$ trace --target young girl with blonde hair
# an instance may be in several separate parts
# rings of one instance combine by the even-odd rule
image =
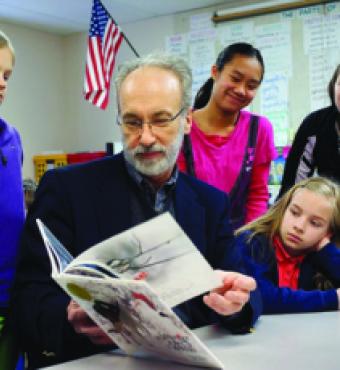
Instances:
[[[315,177],[302,181],[294,186],[268,210],[266,214],[236,231],[236,241],[243,253],[249,272],[255,277],[263,297],[264,313],[282,313],[339,310],[340,291],[340,271],[340,251],[334,243],[339,239],[340,229],[340,187],[330,180],[320,177]],[[320,276],[330,284],[326,290],[320,283]]]
[[[8,325],[9,309],[9,295],[12,282],[14,277],[18,246],[18,242],[24,221],[24,202],[21,172],[23,153],[20,136],[16,129],[0,117],[0,369],[12,369],[16,360],[17,355],[13,340],[12,332]],[[6,97],[8,85],[14,66],[15,60],[15,55],[13,47],[7,36],[0,29],[0,108]]]

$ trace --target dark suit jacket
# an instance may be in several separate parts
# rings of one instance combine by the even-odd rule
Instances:
[[[17,328],[23,347],[29,354],[32,366],[41,366],[90,354],[104,349],[93,345],[85,338],[76,334],[67,321],[66,310],[70,298],[50,279],[50,264],[35,223],[36,218],[40,218],[69,250],[72,255],[76,256],[93,245],[132,226],[129,202],[129,191],[134,184],[126,170],[122,154],[116,156],[85,164],[48,171],[42,180],[37,192],[35,201],[30,210],[22,237],[21,248],[13,299],[13,309]],[[212,267],[227,270],[244,271],[240,255],[234,247],[232,231],[229,222],[229,205],[227,195],[193,178],[180,174],[176,183],[175,198],[175,212],[177,221],[208,261]],[[227,318],[217,315],[204,305],[200,296],[179,306],[175,310],[189,326],[193,328],[219,321],[231,330],[247,331],[253,324],[261,311],[261,302],[257,291],[251,296],[251,304],[246,305],[242,312]]]

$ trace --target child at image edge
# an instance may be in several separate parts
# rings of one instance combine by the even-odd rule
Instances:
[[[15,367],[18,353],[14,338],[13,331],[9,323],[9,303],[10,289],[14,278],[19,238],[24,222],[25,213],[24,208],[24,202],[21,172],[23,153],[20,136],[15,128],[7,123],[1,116],[0,119],[0,370],[9,370]],[[8,86],[8,82],[12,74],[15,62],[15,53],[12,44],[6,35],[0,29],[0,109],[5,99]]]
[[[340,273],[340,251],[334,243],[340,232],[340,186],[325,178],[315,177],[302,181],[294,186],[268,210],[266,214],[236,231],[236,240],[244,255],[248,270],[256,279],[263,297],[264,313],[285,313],[339,310],[340,292]]]

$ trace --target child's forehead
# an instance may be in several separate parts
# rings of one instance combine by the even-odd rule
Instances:
[[[299,188],[293,193],[290,204],[297,206],[303,210],[306,210],[313,214],[317,214],[321,212],[324,215],[331,214],[333,207],[334,202],[326,196],[315,191],[310,190],[306,188]]]
[[[9,46],[5,45],[1,45],[3,46],[0,46],[0,51],[4,52],[8,52],[13,58],[13,53]]]
[[[324,194],[316,190],[312,190],[307,188],[302,187],[296,189],[292,196],[292,200],[295,199],[318,199],[323,202],[328,202],[329,204],[330,200],[329,197],[328,197]]]
[[[0,51],[2,55],[6,54],[11,57],[12,61],[12,65],[14,61],[14,56],[13,52],[10,48],[10,47],[6,45],[2,45],[1,47],[0,45]]]

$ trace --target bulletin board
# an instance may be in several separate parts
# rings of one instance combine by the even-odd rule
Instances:
[[[175,28],[179,32],[165,38],[165,47],[167,51],[185,57],[189,62],[193,72],[193,97],[201,85],[210,75],[210,69],[219,51],[231,43],[243,41],[251,43],[261,51],[265,64],[265,77],[254,101],[247,109],[254,112],[264,115],[269,118],[273,125],[276,146],[284,146],[291,143],[297,128],[305,116],[310,112],[326,106],[330,103],[327,90],[328,83],[336,67],[340,62],[340,1],[331,3],[247,18],[220,23],[214,25],[211,20],[212,14],[201,12],[194,14],[179,14],[175,16]]]

